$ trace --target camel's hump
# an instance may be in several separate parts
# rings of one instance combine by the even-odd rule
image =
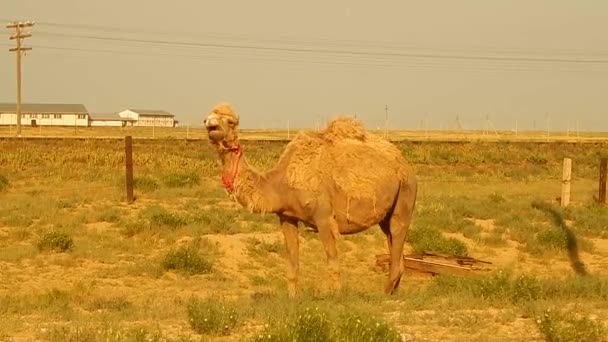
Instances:
[[[365,141],[367,136],[365,129],[360,121],[350,116],[341,116],[331,120],[328,124],[325,130],[322,131],[320,135],[323,139],[331,142],[344,139],[353,139],[363,141]]]

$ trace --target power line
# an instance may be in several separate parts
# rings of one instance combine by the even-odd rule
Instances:
[[[492,71],[515,72],[535,72],[539,71],[564,72],[580,72],[585,70],[565,69],[542,69],[526,68],[507,66],[481,66],[477,65],[473,66],[460,66],[451,64],[447,64],[436,61],[424,62],[405,62],[385,61],[376,61],[357,63],[332,60],[319,60],[302,59],[266,58],[253,58],[247,55],[216,56],[202,55],[195,55],[168,53],[154,53],[139,51],[94,49],[36,45],[34,46],[38,49],[61,51],[69,51],[93,53],[102,53],[113,54],[122,56],[133,55],[151,57],[177,57],[198,60],[220,61],[235,60],[243,60],[257,62],[274,62],[306,64],[329,65],[367,67],[392,68],[414,68],[418,69],[422,68],[439,70],[460,71]],[[298,58],[296,55],[291,58]]]
[[[488,61],[511,62],[550,63],[598,64],[608,64],[608,59],[583,59],[561,58],[542,58],[520,57],[505,57],[483,56],[435,54],[391,52],[374,52],[339,49],[303,48],[266,46],[247,44],[229,44],[202,42],[171,41],[167,40],[126,38],[103,36],[56,33],[43,31],[39,33],[49,36],[64,37],[93,40],[122,42],[179,46],[219,48],[228,49],[241,49],[263,51],[328,54],[359,56],[392,57],[429,59],[450,60]]]
[[[267,58],[254,58],[250,55],[245,54],[233,53],[228,56],[218,55],[183,54],[135,51],[129,50],[120,50],[98,49],[35,45],[37,49],[56,51],[72,51],[90,53],[97,53],[112,54],[121,56],[134,55],[149,57],[162,57],[160,56],[187,58],[193,60],[225,61],[230,60],[241,60],[257,62],[276,62],[296,64],[335,65],[341,66],[372,67],[395,69],[407,68],[440,70],[455,71],[486,71],[519,72],[537,72],[541,71],[562,72],[583,72],[592,70],[553,68],[549,69],[545,69],[529,66],[525,68],[509,65],[498,65],[494,66],[490,65],[457,65],[449,63],[459,63],[463,61],[412,61],[408,62],[402,61],[384,60],[373,59],[361,62],[357,61],[353,62],[337,60],[333,58],[329,59],[325,59],[321,56],[316,56],[322,60],[301,59],[300,56],[282,56],[278,57],[274,56],[261,56]],[[591,72],[597,73],[598,69]]]
[[[277,38],[271,39],[265,38],[257,38],[258,41],[278,43],[284,43],[292,45],[300,43],[311,44],[324,44],[354,46],[363,46],[377,48],[387,48],[391,49],[398,48],[421,49],[435,51],[466,51],[461,47],[438,48],[436,47],[422,46],[414,44],[405,44],[401,42],[371,41],[360,40],[328,39],[319,38],[315,39],[290,36],[280,36]],[[52,27],[116,32],[125,33],[164,35],[173,35],[212,38],[229,39],[246,41],[251,40],[251,36],[240,34],[237,35],[217,32],[197,33],[178,31],[166,31],[104,26],[76,24],[57,23],[49,22],[37,22],[40,24]],[[499,47],[483,45],[470,45],[467,52],[518,53],[534,53],[558,55],[579,55],[583,54],[608,55],[608,50],[603,51],[587,52],[559,49],[536,48],[509,47]]]

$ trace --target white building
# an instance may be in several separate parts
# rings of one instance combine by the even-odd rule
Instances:
[[[116,113],[89,113],[89,125],[92,127],[106,126],[115,127],[120,127],[133,126],[136,120],[129,118],[124,118],[120,116]]]
[[[175,115],[165,111],[161,110],[130,109],[127,109],[117,114],[121,117],[134,120],[134,126],[175,127],[176,125]]]
[[[47,126],[89,126],[88,112],[85,106],[81,104],[61,104],[39,103],[23,103],[21,106],[21,114],[22,112],[21,123],[22,126],[36,126],[40,125]],[[17,125],[16,103],[0,103],[0,125]]]

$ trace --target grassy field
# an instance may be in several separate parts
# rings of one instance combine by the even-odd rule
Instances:
[[[602,132],[554,132],[534,131],[521,131],[516,133],[512,131],[466,131],[442,130],[438,131],[412,130],[393,130],[388,133],[391,140],[398,141],[479,141],[494,142],[498,141],[535,142],[608,142],[608,133]],[[122,128],[116,127],[37,127],[23,126],[21,136],[35,138],[44,137],[81,138],[121,138],[127,135],[139,138],[156,139],[174,139],[207,140],[207,134],[204,128],[200,126],[192,127],[161,128],[145,127],[126,127]],[[300,129],[287,130],[257,129],[243,129],[241,135],[241,139],[248,140],[288,140],[294,137]],[[0,126],[0,137],[14,137],[16,133],[16,127]],[[384,135],[384,130],[370,130],[371,133],[380,136]]]
[[[384,236],[377,227],[339,240],[338,246],[344,290],[338,294],[328,293],[324,282],[327,272],[322,245],[315,233],[301,229],[301,295],[295,302],[287,299],[283,240],[275,216],[251,214],[229,201],[220,183],[217,156],[205,140],[167,139],[134,139],[135,203],[125,204],[123,142],[119,140],[0,139],[0,341],[401,341],[599,341],[608,339],[608,209],[595,203],[599,159],[608,155],[607,144],[474,142],[460,143],[430,142],[397,142],[419,176],[420,190],[415,220],[408,236],[407,252],[430,250],[470,256],[492,262],[491,270],[469,278],[406,273],[396,296],[382,294],[386,273],[375,265],[375,256],[387,252]],[[567,257],[568,236],[554,225],[551,216],[532,205],[541,202],[557,209],[576,235],[581,258],[590,275],[576,276]],[[262,170],[276,162],[285,141],[243,141],[247,160]],[[563,157],[573,158],[572,205],[564,211],[556,207],[561,190],[561,164]]]

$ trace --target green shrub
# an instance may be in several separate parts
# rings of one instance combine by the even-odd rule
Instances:
[[[585,206],[572,206],[567,209],[567,216],[575,222],[575,230],[579,233],[592,237],[608,238],[608,218],[608,207],[597,203],[592,203]]]
[[[558,251],[563,251],[567,250],[568,246],[568,241],[565,233],[557,228],[552,230],[546,230],[539,233],[535,237],[535,241],[541,248],[546,249]]]
[[[37,247],[39,251],[50,250],[50,251],[65,252],[72,249],[74,246],[71,236],[66,233],[54,231],[49,232],[41,236],[37,243]]]
[[[188,303],[187,310],[190,325],[198,334],[215,335],[228,335],[239,325],[239,317],[236,304],[229,302],[212,298],[204,300],[194,298]]]
[[[181,187],[192,186],[196,185],[200,183],[200,176],[197,172],[191,171],[182,171],[180,172],[170,173],[163,178],[163,182],[167,187],[176,188]]]
[[[547,309],[540,318],[536,321],[541,332],[549,342],[560,341],[603,341],[606,337],[604,329],[601,323],[593,321],[587,317],[577,317],[577,313],[573,312],[561,313],[554,310]]]
[[[540,155],[533,155],[526,158],[526,159],[529,163],[537,165],[545,165],[549,162],[548,161],[547,157]]]
[[[121,209],[114,207],[106,207],[99,211],[97,215],[96,219],[101,222],[105,222],[114,223],[119,222],[124,215],[124,213]]]
[[[273,322],[265,325],[265,329],[254,337],[254,341],[258,342],[275,341],[295,341],[300,342],[333,341],[332,334],[332,326],[327,314],[317,308],[312,309],[308,308],[300,309],[289,317],[278,322]]]
[[[122,296],[111,296],[109,297],[96,297],[91,299],[85,306],[89,311],[105,310],[112,311],[125,311],[133,307],[132,303]]]
[[[158,189],[159,185],[157,181],[153,178],[148,176],[141,176],[139,177],[135,177],[134,180],[134,189],[144,192],[152,192]]]
[[[467,295],[473,298],[478,298],[495,302],[506,302],[514,304],[523,303],[534,300],[540,299],[546,291],[543,287],[543,283],[535,277],[525,276],[520,276],[515,278],[508,272],[500,271],[484,276],[469,278],[463,278],[452,276],[439,276],[434,279],[430,289],[431,293],[443,295],[447,294],[462,295]]]
[[[165,256],[162,262],[163,269],[168,270],[175,270],[184,272],[190,274],[206,274],[211,272],[212,270],[213,263],[199,253],[199,243],[194,242],[186,246],[180,246],[179,248],[170,250]]]
[[[417,227],[409,230],[407,238],[415,252],[431,251],[447,253],[452,255],[461,256],[466,256],[468,252],[465,244],[457,239],[451,238],[446,238],[436,229],[429,227]]]
[[[367,314],[357,314],[345,313],[333,318],[324,311],[317,308],[313,309],[307,307],[298,310],[286,318],[277,322],[276,321],[266,324],[264,329],[253,337],[255,342],[280,341],[314,342],[312,341],[343,342],[397,342],[402,340],[398,331],[385,321],[374,318]]]
[[[212,209],[205,209],[196,213],[189,218],[191,222],[198,225],[204,226],[205,232],[212,233],[230,234],[240,232],[240,226],[237,221],[238,217],[238,212],[230,209],[216,208]]]
[[[188,224],[188,220],[184,217],[178,214],[170,212],[163,208],[158,206],[153,206],[145,209],[145,215],[148,219],[150,223],[150,228],[168,228],[174,230]]]
[[[341,323],[339,331],[340,335],[335,341],[354,342],[401,342],[402,339],[398,331],[392,326],[383,320],[376,319],[367,315],[344,315],[340,320]]]
[[[122,231],[122,234],[127,237],[132,237],[150,228],[150,226],[148,222],[140,219],[141,220],[128,221],[123,223],[124,227]]]
[[[0,192],[8,188],[9,183],[8,179],[4,176],[0,174]]]

